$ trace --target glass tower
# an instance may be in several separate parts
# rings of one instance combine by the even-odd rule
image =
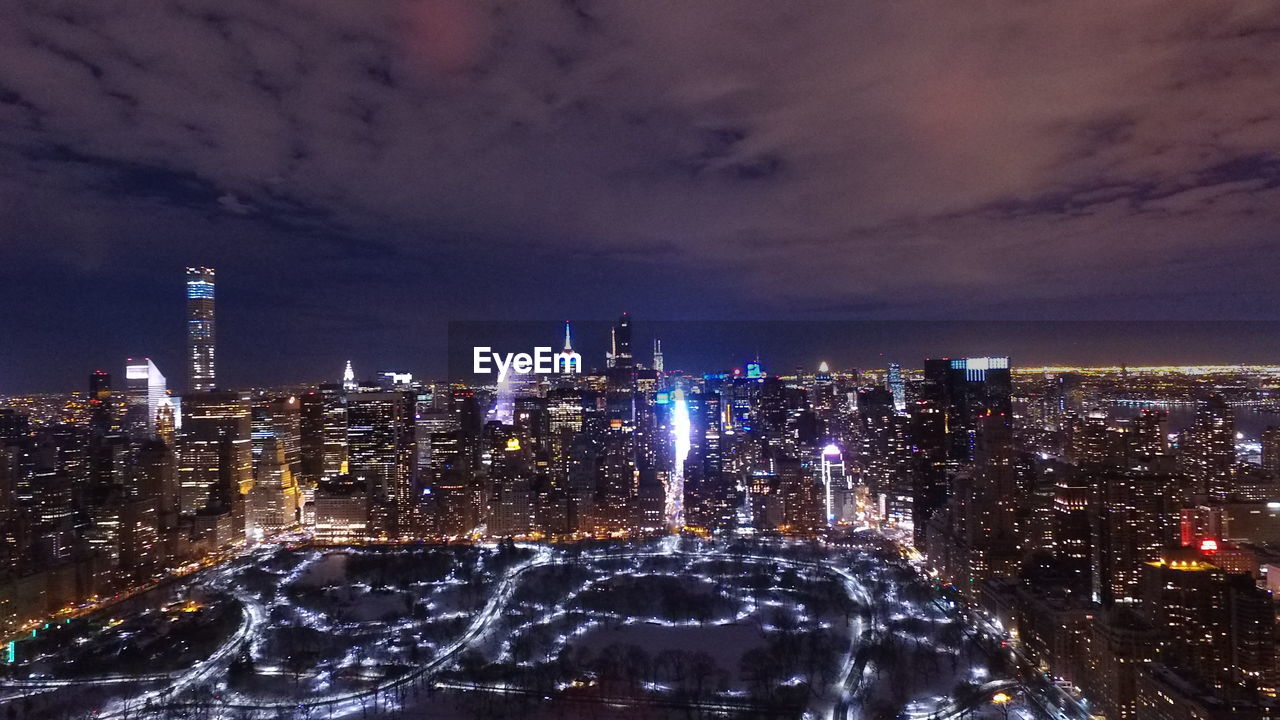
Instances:
[[[215,318],[214,311],[215,271],[210,268],[187,268],[187,324],[189,369],[188,384],[189,391],[210,391],[215,389]]]
[[[156,435],[157,419],[161,407],[167,397],[167,386],[165,378],[149,358],[129,358],[126,362],[127,424],[130,435],[134,437],[148,439]]]

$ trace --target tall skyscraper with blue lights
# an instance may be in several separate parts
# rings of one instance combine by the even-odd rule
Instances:
[[[900,365],[896,363],[889,363],[886,375],[886,387],[892,395],[894,408],[896,412],[901,413],[906,410],[905,383],[902,376]]]
[[[187,323],[189,371],[188,376],[188,391],[210,391],[216,389],[215,372],[215,271],[211,268],[200,267],[196,268],[188,267],[187,272]]]

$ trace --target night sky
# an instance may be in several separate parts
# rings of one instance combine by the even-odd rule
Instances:
[[[151,355],[179,389],[183,383],[183,267],[201,263],[218,268],[219,379],[223,385],[335,379],[349,357],[360,367],[444,371],[445,327],[450,320],[608,319],[628,309],[639,323],[653,320],[1275,320],[1280,319],[1280,4],[1273,2],[936,3],[723,1],[563,2],[236,0],[145,2],[98,1],[0,4],[0,392],[81,388],[95,366],[120,373],[125,355]],[[1279,361],[1229,333],[1206,361]],[[1130,334],[1133,348],[1159,355],[1167,339]],[[1120,362],[1110,344],[1072,361]]]

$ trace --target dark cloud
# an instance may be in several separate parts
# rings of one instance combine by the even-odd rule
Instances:
[[[1272,2],[978,3],[589,2],[197,0],[163,3],[8,3],[0,13],[0,300],[16,310],[0,319],[4,335],[68,333],[87,339],[83,348],[42,360],[27,348],[0,356],[0,373],[40,384],[93,354],[181,344],[176,277],[185,263],[218,264],[223,282],[262,304],[226,300],[274,337],[293,339],[299,360],[290,367],[250,337],[223,334],[240,354],[222,363],[228,373],[275,379],[317,372],[363,346],[373,362],[418,364],[433,323],[460,316],[603,316],[622,308],[657,318],[717,316],[1275,318],[1280,257],[1280,8]],[[75,297],[126,315],[75,313]],[[169,336],[138,331],[171,326]]]

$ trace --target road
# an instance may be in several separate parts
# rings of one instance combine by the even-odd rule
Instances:
[[[219,706],[228,710],[292,708],[304,707],[324,708],[337,716],[361,710],[369,698],[409,684],[423,676],[435,672],[481,637],[515,590],[518,578],[527,571],[553,562],[546,548],[539,548],[539,553],[529,560],[514,566],[505,573],[496,591],[461,636],[441,650],[433,659],[411,672],[393,679],[385,680],[376,687],[367,690],[311,696],[302,701],[255,701],[248,705],[239,698],[234,698]],[[137,716],[137,708],[146,704],[146,700],[167,696],[174,697],[199,682],[213,677],[215,671],[225,670],[221,661],[231,659],[225,655],[219,658],[211,657],[195,668],[179,682],[128,701],[131,711],[124,706],[109,708],[99,717],[103,720],[111,720]],[[182,706],[175,703],[169,707]]]

